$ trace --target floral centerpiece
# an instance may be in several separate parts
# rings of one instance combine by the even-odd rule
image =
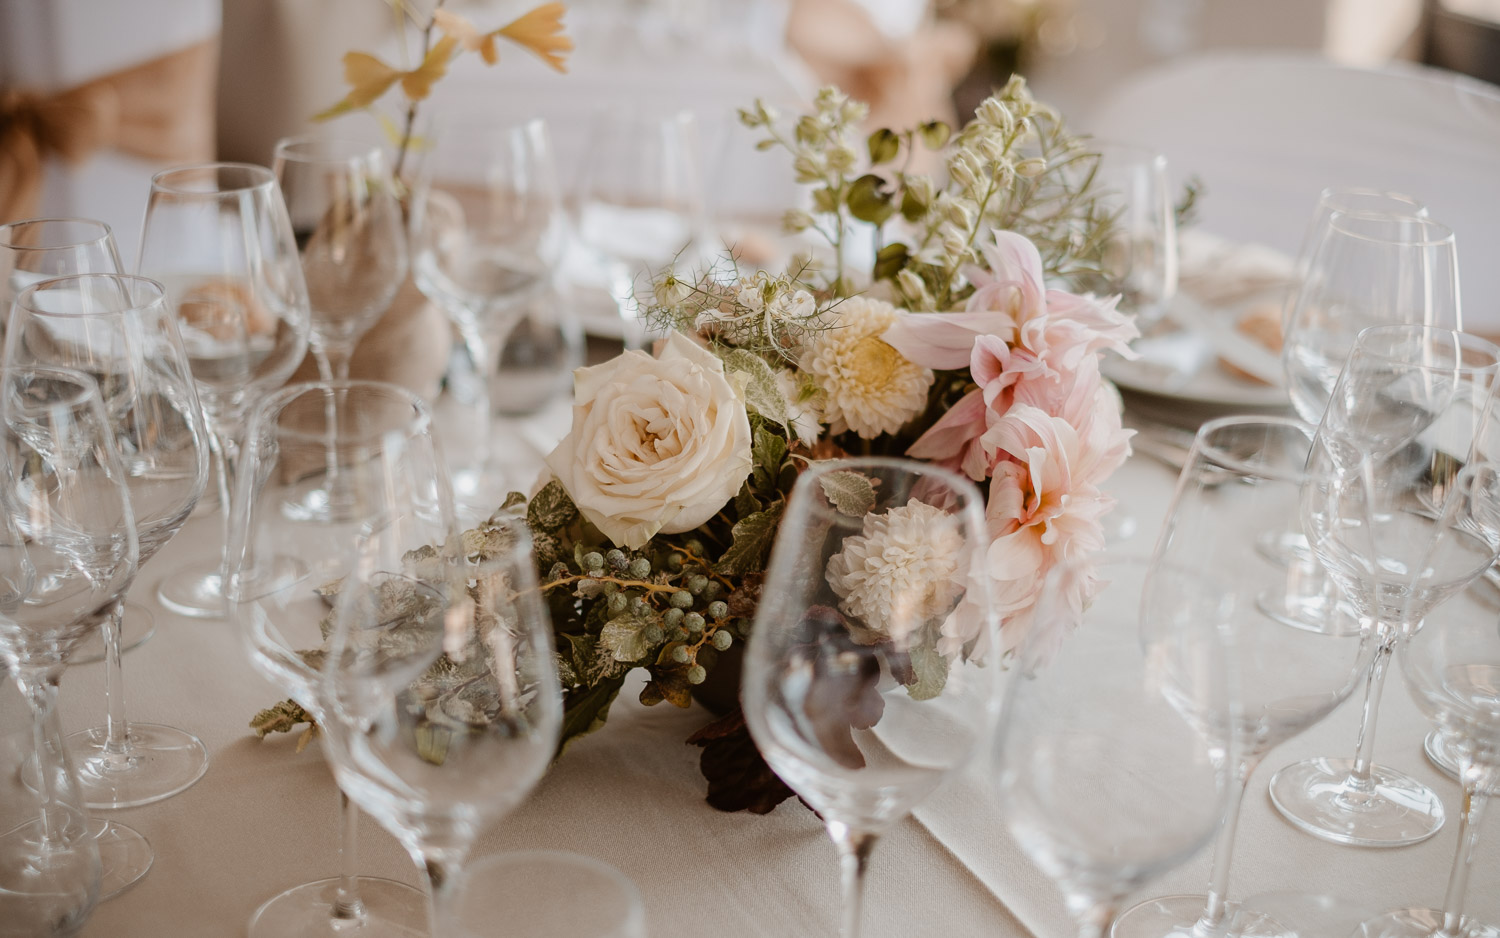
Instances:
[[[761,149],[785,149],[811,193],[810,208],[788,211],[784,226],[821,249],[801,253],[779,270],[743,270],[734,256],[694,274],[663,270],[653,280],[647,316],[663,337],[652,354],[634,350],[576,373],[572,430],[546,459],[548,473],[529,497],[515,492],[488,522],[463,534],[465,552],[480,555],[506,541],[518,516],[529,527],[554,625],[565,708],[564,744],[601,727],[631,672],[644,670],[643,704],[686,707],[707,684],[737,676],[726,659],[751,630],[767,558],[795,479],[810,464],[847,455],[905,456],[953,467],[987,489],[988,568],[1002,619],[1001,648],[968,651],[1002,656],[1026,635],[1043,578],[1052,565],[1103,547],[1100,519],[1112,506],[1100,487],[1131,451],[1113,390],[1099,377],[1099,353],[1126,350],[1137,330],[1115,301],[1064,289],[1099,274],[1112,222],[1093,189],[1097,155],[1017,78],[983,104],[958,134],[936,121],[904,132],[858,133],[865,108],[830,88],[818,93],[814,110],[786,127],[764,104],[741,113],[743,124],[763,134]],[[730,711],[694,735],[715,807],[766,812],[791,793],[760,759],[737,711]],[[876,608],[884,579],[921,574],[901,567],[914,552],[872,550],[834,586],[850,609]],[[870,480],[849,472],[831,476],[824,490],[856,511],[871,500]],[[915,148],[946,149],[947,180],[941,183],[904,169]],[[938,656],[949,656],[976,638],[953,616],[934,639]],[[261,732],[289,728],[308,716],[289,702],[256,717]],[[855,271],[849,259],[862,241],[874,265]]]

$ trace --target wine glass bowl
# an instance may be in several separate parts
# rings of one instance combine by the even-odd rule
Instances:
[[[1018,652],[996,740],[993,776],[997,806],[1022,851],[1058,884],[1086,936],[1106,934],[1122,899],[1160,873],[1185,861],[1213,838],[1223,820],[1231,784],[1228,764],[1236,706],[1229,647],[1234,595],[1207,568],[1105,555],[1060,565],[1049,574],[1036,609],[1036,627]]]
[[[1160,319],[1176,294],[1178,277],[1177,231],[1165,156],[1147,148],[1122,144],[1102,144],[1095,175],[1102,209],[1110,214],[1112,221],[1102,260],[1102,283],[1094,284],[1102,295],[1120,294],[1122,308],[1136,315],[1143,329]]]
[[[976,756],[993,726],[998,686],[997,644],[983,560],[987,543],[978,493],[969,481],[923,463],[876,458],[818,463],[800,475],[780,527],[746,653],[742,694],[748,728],[772,769],[822,816],[843,858],[845,894],[844,933],[852,937],[859,927],[862,875],[876,838]],[[843,485],[860,494],[846,500]]]

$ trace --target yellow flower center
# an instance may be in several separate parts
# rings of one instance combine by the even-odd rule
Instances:
[[[867,336],[860,339],[850,348],[847,361],[850,378],[868,386],[882,386],[896,370],[906,363],[904,358],[890,345],[877,336]]]

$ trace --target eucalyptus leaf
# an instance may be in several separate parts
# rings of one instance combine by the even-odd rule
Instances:
[[[872,273],[876,280],[894,278],[899,271],[905,267],[910,257],[909,250],[905,244],[898,242],[894,242],[883,246],[877,253]]]
[[[857,517],[865,515],[874,507],[876,499],[874,486],[870,479],[862,474],[851,470],[838,470],[820,477],[819,481],[825,494],[837,510],[846,516]]]
[[[892,194],[885,186],[885,181],[878,176],[871,174],[867,174],[858,178],[851,185],[847,194],[846,201],[851,213],[856,219],[878,225],[882,224],[895,213]]]
[[[919,125],[918,134],[926,146],[934,150],[939,149],[946,145],[952,134],[952,128],[946,122],[939,120],[933,120]]]
[[[617,662],[635,662],[644,657],[651,649],[652,645],[645,637],[645,629],[653,620],[644,617],[634,616],[622,616],[608,621],[600,632],[599,645],[607,650]]]
[[[886,128],[881,128],[872,133],[867,140],[868,150],[872,164],[880,164],[895,159],[899,152],[900,138],[896,133]]]

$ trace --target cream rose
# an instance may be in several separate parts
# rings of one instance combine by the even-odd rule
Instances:
[[[628,351],[606,363],[575,371],[575,405],[571,430],[545,461],[584,516],[616,544],[636,550],[658,533],[679,533],[693,529],[711,518],[737,493],[752,469],[751,436],[742,390],[728,379],[718,358],[679,333],[672,333],[655,359],[639,351]]]

